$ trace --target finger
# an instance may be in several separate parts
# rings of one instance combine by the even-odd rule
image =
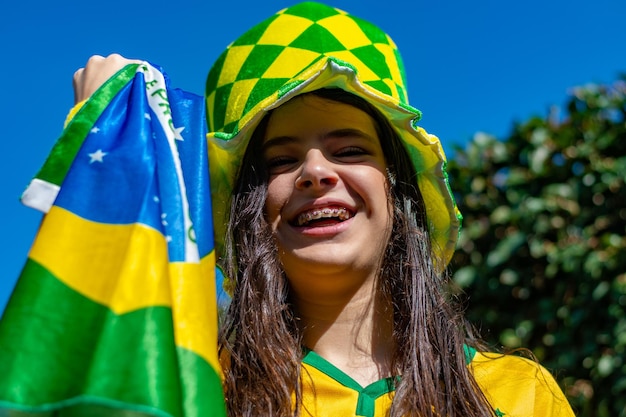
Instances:
[[[72,82],[74,94],[74,104],[76,104],[80,101],[79,99],[82,95],[82,91],[78,91],[82,89],[84,69],[85,68],[79,68],[79,69],[75,71],[73,75]]]
[[[87,67],[98,65],[96,64],[100,63],[106,59],[103,56],[99,55],[93,55],[88,58],[85,68],[89,68]]]

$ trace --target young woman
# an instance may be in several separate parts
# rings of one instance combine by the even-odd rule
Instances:
[[[232,298],[219,338],[227,406],[231,416],[554,416],[574,415],[554,380],[540,365],[516,356],[486,354],[446,292],[449,277],[444,271],[453,251],[461,219],[449,190],[445,168],[445,158],[438,139],[416,126],[420,113],[408,104],[400,56],[391,39],[376,26],[338,10],[316,3],[302,3],[284,10],[245,33],[220,56],[209,73],[206,90],[209,151],[217,246]],[[78,101],[84,98],[126,61],[118,56],[95,60],[74,76]]]
[[[414,183],[416,175],[402,144],[385,118],[365,101],[340,89],[322,89],[295,97],[270,113],[256,130],[246,153],[233,198],[231,224],[233,240],[228,246],[229,274],[237,277],[232,301],[220,342],[229,361],[226,375],[227,401],[234,415],[259,415],[260,409],[271,415],[290,415],[292,392],[304,415],[381,415],[391,407],[392,415],[430,415],[432,407],[440,415],[490,415],[491,411],[467,369],[463,320],[445,299],[444,282],[434,265],[423,199]],[[320,382],[330,392],[322,396]]]

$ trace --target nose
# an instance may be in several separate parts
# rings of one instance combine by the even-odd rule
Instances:
[[[318,149],[310,149],[307,153],[305,158],[302,164],[300,173],[296,180],[296,187],[300,189],[313,188],[323,188],[327,186],[336,184],[338,180],[337,173],[333,166],[334,164],[326,158],[326,156]]]

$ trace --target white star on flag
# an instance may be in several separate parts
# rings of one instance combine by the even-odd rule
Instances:
[[[101,130],[96,126],[94,126],[90,131],[91,133],[95,133],[94,134],[99,132]]]
[[[151,118],[150,114],[146,112],[145,114],[144,112],[144,118],[148,120],[151,120]]]
[[[183,127],[175,128],[174,129],[174,136],[175,140],[185,141],[181,134],[181,132],[185,129],[184,125]]]
[[[96,150],[98,151],[88,154],[88,155],[90,158],[90,164],[94,162],[98,162],[102,163],[103,161],[104,156],[108,155],[106,154],[108,153],[104,152],[100,149]]]

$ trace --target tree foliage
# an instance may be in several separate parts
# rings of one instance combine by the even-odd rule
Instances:
[[[590,417],[626,416],[626,76],[609,86],[591,85],[572,89],[563,117],[552,114],[544,118],[536,117],[514,126],[509,137],[503,141],[478,133],[464,149],[458,149],[449,166],[452,187],[464,218],[459,247],[452,264],[455,281],[467,296],[468,317],[481,331],[489,343],[506,348],[528,347],[544,365],[554,372],[579,416]]]

